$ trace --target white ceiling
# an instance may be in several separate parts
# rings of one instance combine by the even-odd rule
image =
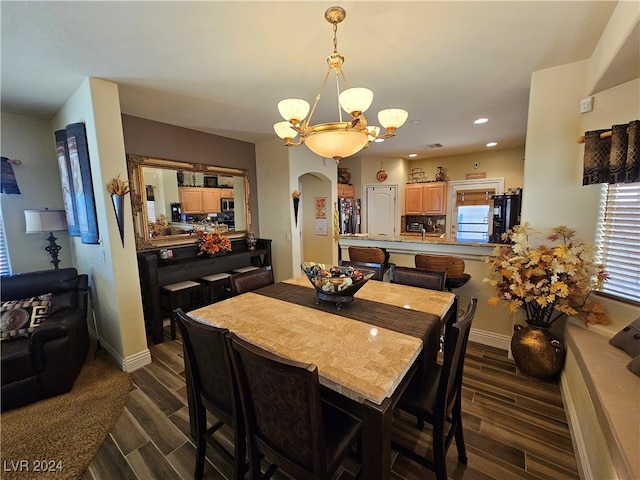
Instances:
[[[88,75],[118,83],[123,113],[252,142],[274,138],[272,124],[281,120],[276,105],[282,98],[297,97],[313,102],[326,70],[325,56],[333,51],[332,26],[324,20],[324,11],[335,3],[309,1],[281,2],[212,1],[192,2],[69,2],[1,1],[2,72],[1,95],[3,111],[51,118]],[[344,71],[350,86],[367,86],[375,92],[374,102],[367,114],[370,124],[377,124],[377,110],[396,106],[409,111],[409,120],[393,139],[368,147],[367,156],[405,156],[416,151],[421,159],[484,150],[487,142],[496,141],[499,149],[524,145],[531,72],[589,58],[617,2],[580,1],[434,2],[349,1],[339,3],[348,14],[338,28],[338,50],[346,56]],[[312,123],[338,120],[334,84],[326,87]],[[472,123],[478,117],[488,117],[490,122],[478,127]],[[444,148],[429,150],[425,145],[440,143]]]

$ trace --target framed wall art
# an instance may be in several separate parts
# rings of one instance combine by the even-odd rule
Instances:
[[[69,235],[74,236],[80,236],[80,231],[77,216],[77,211],[75,207],[73,187],[70,175],[70,166],[66,140],[66,130],[57,130],[55,134],[57,156],[61,180],[63,198]]]
[[[91,244],[97,244],[99,238],[94,194],[93,190],[86,133],[84,123],[74,123],[67,126],[65,130],[56,132],[56,144],[59,137],[65,136],[66,155],[68,159],[68,183],[72,198],[71,202],[75,211],[75,220],[82,243]],[[64,178],[61,173],[64,191]]]

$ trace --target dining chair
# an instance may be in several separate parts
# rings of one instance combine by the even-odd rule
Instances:
[[[446,272],[440,272],[422,269],[392,265],[390,273],[390,282],[429,289],[433,290],[444,291],[446,282],[447,275]]]
[[[339,263],[340,266],[350,266],[356,269],[363,269],[373,271],[375,275],[370,279],[376,280],[383,281],[385,272],[384,265],[376,263],[361,262],[355,261],[340,260]]]
[[[310,480],[329,479],[341,464],[352,447],[356,445],[361,435],[361,422],[345,412],[321,400],[321,393],[317,366],[294,361],[278,356],[240,338],[233,333],[226,337],[230,345],[233,366],[240,392],[241,401],[246,424],[248,446],[250,479],[255,480],[262,477],[260,463],[262,454],[271,464],[264,475],[267,479],[279,468],[288,475],[298,480]]]
[[[363,247],[349,246],[348,250],[349,254],[349,260],[354,261],[371,263],[375,263],[383,265],[387,265],[389,262],[389,254],[383,249],[375,247]]]
[[[194,478],[200,480],[203,476],[206,448],[208,443],[215,447],[233,462],[233,479],[242,480],[247,469],[245,428],[237,385],[233,374],[228,346],[225,336],[229,330],[203,324],[190,318],[179,308],[175,312],[182,335],[188,393],[190,421],[195,428],[196,449],[196,462]],[[234,451],[233,455],[212,435],[225,424],[234,430]],[[207,428],[207,411],[211,412],[219,421]]]
[[[471,275],[464,273],[465,269],[465,261],[460,257],[449,255],[436,255],[423,253],[419,253],[414,256],[415,267],[435,271],[445,271],[447,274],[446,288],[449,292],[453,289],[462,287],[470,280]]]
[[[254,270],[232,274],[230,278],[231,294],[234,296],[249,292],[268,285],[274,284],[274,278],[271,266],[261,267]]]
[[[451,442],[455,437],[459,463],[467,464],[467,459],[464,441],[461,412],[463,367],[468,339],[478,300],[472,297],[463,317],[453,324],[445,339],[445,343],[442,364],[435,364],[425,372],[425,378],[415,377],[405,391],[396,406],[396,410],[404,411],[416,417],[417,428],[422,429],[425,421],[432,425],[432,459],[394,441],[393,446],[399,453],[435,472],[437,480],[447,480],[446,465],[446,455]]]

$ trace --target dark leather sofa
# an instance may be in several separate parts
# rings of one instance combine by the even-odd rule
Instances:
[[[9,339],[0,341],[1,359],[1,410],[3,411],[67,392],[71,389],[85,361],[90,345],[87,322],[88,275],[79,274],[75,268],[25,273],[1,277],[0,283],[2,302],[17,300],[52,293],[50,312],[50,316],[28,336]]]

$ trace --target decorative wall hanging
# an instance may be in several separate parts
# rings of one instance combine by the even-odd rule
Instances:
[[[298,223],[298,214],[301,192],[297,190],[294,190],[292,194],[293,203],[294,211],[294,215],[296,227],[297,227]]]
[[[80,231],[78,222],[77,209],[75,206],[75,194],[73,189],[73,185],[70,174],[70,164],[67,147],[65,130],[60,130],[55,132],[56,149],[61,180],[62,191],[67,223],[68,232],[70,236],[80,236]]]
[[[127,182],[120,179],[120,175],[113,178],[111,182],[107,186],[109,193],[110,193],[118,225],[120,235],[123,247],[124,247],[124,197],[130,190]]]
[[[588,185],[602,183],[634,183],[640,181],[640,120],[636,120],[627,124],[615,125],[609,130],[596,130],[586,132],[584,137],[578,139],[578,143],[585,143],[584,158],[583,185]]]
[[[11,160],[6,157],[1,157],[1,193],[10,194],[21,194],[13,171],[12,164],[20,165],[18,164],[22,163],[18,160]]]
[[[65,153],[68,157],[70,183],[73,196],[73,206],[82,243],[91,244],[97,244],[99,237],[90,166],[89,156],[84,123],[67,124],[66,130],[56,131],[56,141],[64,135],[66,149]]]

